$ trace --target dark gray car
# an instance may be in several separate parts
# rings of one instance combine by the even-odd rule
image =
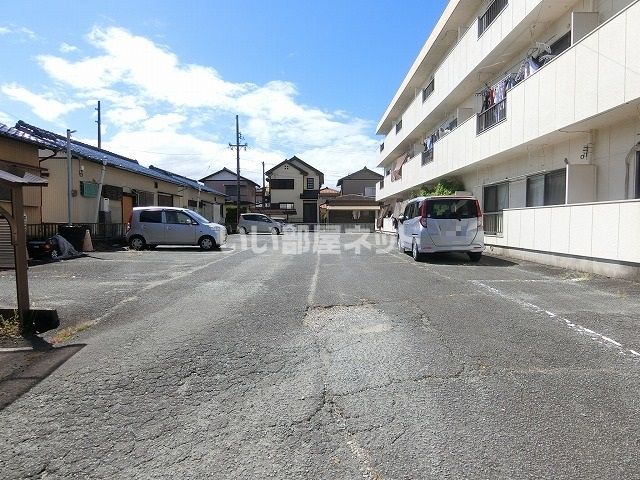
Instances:
[[[247,213],[241,214],[238,226],[238,231],[240,234],[255,233],[269,233],[279,235],[283,230],[283,225],[280,223],[273,220],[269,217],[267,215],[255,213]]]

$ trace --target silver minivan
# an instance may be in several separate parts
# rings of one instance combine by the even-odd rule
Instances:
[[[227,231],[224,226],[210,221],[196,212],[185,208],[169,207],[134,207],[127,226],[126,239],[132,249],[139,250],[146,248],[153,248],[158,245],[199,245],[202,250],[211,250],[225,244],[227,239]]]
[[[250,232],[267,233],[278,234],[282,233],[284,229],[284,225],[263,214],[253,213],[244,213],[240,215],[240,219],[238,225],[238,232],[241,234],[246,234]]]
[[[420,197],[409,200],[403,212],[398,219],[398,235],[397,239],[398,249],[402,252],[411,251],[414,260],[420,260],[424,254],[440,252],[462,252],[467,253],[471,261],[478,262],[484,250],[484,241],[483,218],[479,203],[473,196],[445,196]]]

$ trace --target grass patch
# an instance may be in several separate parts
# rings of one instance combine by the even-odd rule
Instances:
[[[11,337],[15,338],[22,336],[22,327],[17,311],[11,316],[6,317],[0,313],[0,336]]]
[[[90,321],[73,326],[65,328],[56,332],[56,334],[51,338],[50,343],[55,344],[62,343],[68,340],[75,335],[84,331],[88,329],[92,326],[94,322]]]

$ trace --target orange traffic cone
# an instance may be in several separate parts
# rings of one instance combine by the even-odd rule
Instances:
[[[93,252],[94,250],[91,239],[90,232],[88,229],[86,229],[84,238],[83,243],[82,251],[85,252]]]

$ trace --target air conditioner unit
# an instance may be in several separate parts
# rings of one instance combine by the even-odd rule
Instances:
[[[107,212],[111,211],[110,210],[110,205],[109,198],[103,197],[102,197],[100,201],[100,211]]]

